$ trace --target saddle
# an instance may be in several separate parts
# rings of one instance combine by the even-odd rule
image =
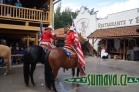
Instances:
[[[67,45],[63,47],[64,50],[67,56],[74,58],[78,58],[76,52],[76,51],[73,47],[69,46],[67,46]]]

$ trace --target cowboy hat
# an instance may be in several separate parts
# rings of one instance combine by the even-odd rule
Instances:
[[[44,29],[49,29],[53,30],[53,29],[51,25],[47,27]]]
[[[69,30],[70,30],[74,31],[74,27],[72,25]]]

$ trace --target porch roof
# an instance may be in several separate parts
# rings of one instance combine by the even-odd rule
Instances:
[[[60,29],[56,29],[54,32],[56,35],[56,37],[63,38],[65,38],[64,32],[64,28],[58,28]]]
[[[114,38],[123,37],[139,37],[139,32],[135,31],[138,29],[139,29],[139,25],[135,26],[129,26],[123,27],[113,28],[103,29],[99,29],[89,35],[88,38],[113,38],[116,37]]]

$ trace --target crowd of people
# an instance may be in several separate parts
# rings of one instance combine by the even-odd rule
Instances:
[[[17,0],[17,1],[13,3],[13,1],[11,0],[0,0],[0,3],[4,4],[13,5],[18,7],[22,7],[23,6],[21,2],[19,1],[21,0]],[[45,13],[47,9],[45,9],[49,7],[44,6],[46,7],[42,6],[44,7],[41,7],[41,11],[42,9]],[[36,9],[37,9],[37,7],[35,5],[31,8]],[[47,4],[47,6],[48,6],[48,5]]]
[[[13,1],[11,0],[0,0],[0,3],[5,4],[12,5],[13,3]],[[22,5],[20,1],[21,0],[17,0],[14,4],[14,6],[22,7]]]
[[[5,9],[7,10],[3,10],[3,15],[6,14],[5,16],[10,16],[11,15],[15,17],[22,17],[24,16],[20,16],[26,11],[24,11],[21,9],[14,9],[14,13],[12,15],[10,12],[10,8]],[[0,0],[0,3],[5,4],[11,5],[19,7],[23,7],[22,2],[21,4],[20,0],[16,0],[16,2],[14,2],[11,0]],[[30,14],[32,15],[30,15],[32,19],[37,18],[39,18],[41,16],[40,13],[34,12],[35,11],[30,11]],[[45,6],[49,6],[47,5],[40,8],[42,9],[39,10],[43,10],[43,11],[42,15],[45,16],[46,16],[46,12],[48,9],[49,8]],[[37,7],[35,5],[31,8],[33,9],[37,9]],[[45,18],[44,16],[43,18]],[[5,13],[4,14],[4,12],[5,12]],[[19,16],[19,14],[20,14],[20,15]]]

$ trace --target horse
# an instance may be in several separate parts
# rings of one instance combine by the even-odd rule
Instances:
[[[43,65],[44,63],[45,53],[48,51],[42,47],[38,45],[32,45],[34,46],[30,46],[25,49],[25,52],[23,56],[24,58],[23,67],[24,77],[24,81],[27,87],[28,85],[29,87],[29,77],[31,78],[31,82],[34,86],[35,85],[34,78],[33,79],[33,74],[36,68],[36,64],[40,61]],[[85,48],[84,45],[85,44],[87,44],[87,42],[86,42],[84,43],[83,42],[83,46],[81,43],[82,50],[83,49]]]
[[[55,81],[55,79],[57,76],[58,72],[60,68],[69,69],[71,68],[72,69],[77,67],[78,65],[78,69],[79,67],[81,74],[83,71],[81,65],[80,67],[78,60],[77,62],[77,58],[74,58],[67,56],[63,48],[55,48],[51,49],[52,50],[46,52],[44,60],[45,62],[45,80],[46,88],[49,89],[47,90],[51,92],[51,87],[53,87],[53,91],[57,92],[54,81]],[[88,41],[84,43],[89,43]],[[87,47],[89,47],[88,45]]]
[[[6,63],[6,73],[5,71],[4,75],[8,75],[6,74],[11,73],[11,50],[8,46],[4,45],[0,45],[0,57],[2,57],[3,58],[5,63]]]
[[[90,46],[91,47],[88,40],[87,42],[86,39],[82,37],[83,36],[79,33],[78,32],[78,36],[81,42],[81,47],[84,55],[84,57],[86,52],[90,52]],[[64,33],[66,34],[68,30],[71,26],[70,24],[69,24],[65,26],[64,29]],[[72,77],[74,77],[75,73],[75,68],[73,68],[72,71]],[[79,68],[77,68],[77,76],[79,76]],[[88,45],[89,47],[87,47]],[[82,43],[83,43],[83,44],[82,45]],[[85,70],[85,67],[84,68]]]
[[[43,56],[45,55],[45,51],[44,50],[41,46],[35,45],[31,46],[30,46],[25,49],[25,52],[23,56],[24,57],[23,68],[24,77],[24,81],[27,87],[28,85],[29,87],[29,75],[31,79],[31,82],[34,86],[35,84],[33,77],[33,74],[36,67],[36,65],[40,60],[42,64],[43,62]],[[31,69],[30,67],[31,65]]]

